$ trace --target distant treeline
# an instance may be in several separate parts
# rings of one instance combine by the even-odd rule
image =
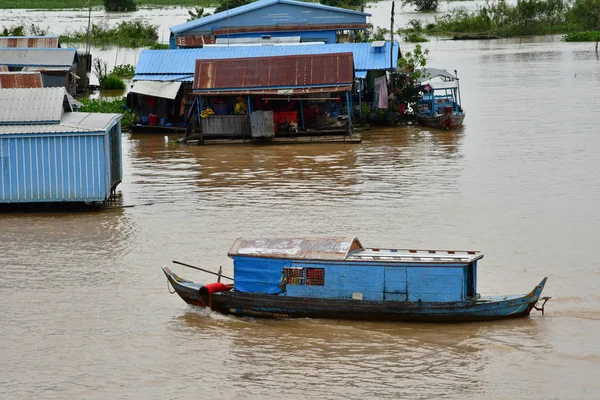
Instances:
[[[0,9],[20,9],[24,8],[31,9],[78,9],[85,8],[89,5],[87,0],[28,0],[26,6],[19,2],[12,0],[0,0]],[[215,7],[222,2],[218,0],[133,0],[137,6],[153,5],[158,6],[213,6]],[[92,7],[96,8],[100,7],[104,7],[105,0],[92,0]]]
[[[516,5],[509,5],[506,0],[499,0],[495,2],[487,1],[485,5],[475,12],[470,12],[460,9],[440,17],[436,17],[433,23],[424,24],[420,21],[412,20],[407,28],[400,31],[402,33],[423,33],[429,35],[445,35],[452,36],[461,34],[506,37],[557,34],[568,34],[565,40],[574,41],[596,40],[597,32],[600,28],[600,0],[518,0]]]

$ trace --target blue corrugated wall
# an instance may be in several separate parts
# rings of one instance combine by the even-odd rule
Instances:
[[[401,264],[397,265],[365,263],[330,263],[308,262],[261,258],[235,257],[234,261],[235,287],[237,291],[276,294],[281,293],[286,296],[299,297],[350,299],[355,292],[362,293],[363,300],[372,301],[449,302],[465,300],[465,284],[468,267],[460,264],[453,265],[443,264],[438,266],[425,264],[419,265]],[[283,294],[281,288],[283,267],[291,267],[296,268],[324,268],[324,286],[310,285],[287,284]]]
[[[108,136],[103,133],[93,134],[55,135],[12,135],[0,136],[0,203],[52,202],[85,202],[104,201],[110,196],[111,178],[107,167],[110,156],[106,150],[108,146]]]

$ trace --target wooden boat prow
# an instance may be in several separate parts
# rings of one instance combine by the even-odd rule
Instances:
[[[163,270],[170,284],[184,301],[195,306],[208,307],[220,313],[244,316],[286,318],[304,317],[342,319],[394,321],[461,322],[527,317],[534,308],[543,312],[548,297],[540,297],[547,281],[547,276],[529,294],[519,295],[482,297],[476,291],[477,263],[484,255],[476,251],[430,250],[364,248],[357,238],[301,238],[245,239],[239,238],[228,253],[234,261],[234,284],[228,285],[219,282],[205,285],[182,279],[165,266]],[[544,304],[536,306],[541,299]]]

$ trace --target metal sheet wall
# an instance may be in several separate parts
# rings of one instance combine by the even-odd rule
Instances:
[[[0,137],[0,203],[59,202],[90,202],[106,200],[110,194],[110,177],[106,167],[107,161],[107,137],[103,134],[81,135],[45,136],[15,135]]]

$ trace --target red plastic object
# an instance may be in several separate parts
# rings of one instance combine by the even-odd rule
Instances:
[[[224,292],[229,291],[231,290],[231,286],[226,285],[220,282],[215,282],[217,283],[213,283],[204,285],[204,286],[210,294],[217,292]]]

